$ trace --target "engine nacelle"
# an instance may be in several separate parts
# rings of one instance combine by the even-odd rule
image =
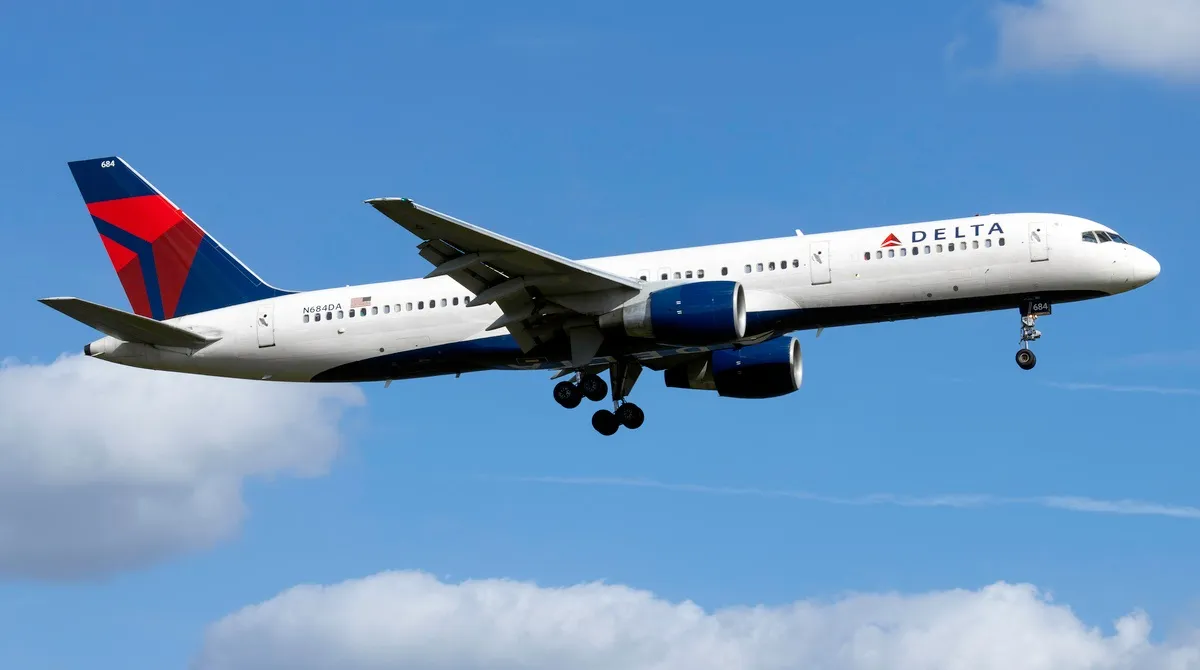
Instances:
[[[803,368],[800,344],[797,338],[788,336],[745,347],[713,351],[708,356],[665,370],[664,377],[667,387],[714,390],[724,397],[756,399],[777,397],[797,391],[801,387]]]
[[[622,328],[628,336],[650,339],[661,344],[687,346],[705,345],[731,342],[744,337],[747,323],[747,310],[744,290],[739,281],[703,281],[674,286],[652,292],[646,298],[604,315],[600,319],[601,328]]]

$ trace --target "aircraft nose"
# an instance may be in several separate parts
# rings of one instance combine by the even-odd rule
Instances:
[[[1131,282],[1137,286],[1141,286],[1147,284],[1155,279],[1159,274],[1161,270],[1160,264],[1155,258],[1145,251],[1137,250],[1132,259],[1130,278]]]

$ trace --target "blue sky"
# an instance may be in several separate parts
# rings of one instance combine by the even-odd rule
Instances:
[[[1134,293],[1059,308],[1042,322],[1036,371],[1016,369],[1018,315],[1006,312],[802,333],[806,379],[800,393],[769,401],[735,401],[663,387],[660,376],[644,376],[633,396],[649,417],[643,429],[606,440],[591,431],[586,413],[555,406],[546,373],[490,373],[365,387],[316,399],[345,405],[312,418],[331,434],[289,452],[309,414],[269,422],[271,463],[233,464],[213,481],[225,515],[209,535],[89,566],[90,534],[78,534],[69,556],[86,574],[65,577],[17,567],[0,574],[0,666],[30,668],[246,667],[245,640],[230,642],[216,621],[298,584],[337,584],[391,570],[427,572],[445,582],[511,578],[553,588],[600,580],[706,608],[835,601],[852,593],[930,594],[1006,583],[1035,585],[1108,637],[1115,619],[1143,609],[1154,622],[1153,643],[1165,645],[1200,622],[1200,498],[1193,412],[1200,408],[1200,356],[1193,248],[1200,152],[1196,3],[1056,0],[1031,3],[858,1],[842,3],[591,3],[288,4],[19,3],[2,10],[0,45],[4,263],[0,263],[0,311],[10,316],[0,355],[37,372],[95,336],[34,300],[64,294],[128,307],[66,168],[67,160],[120,154],[272,284],[299,290],[424,275],[412,237],[361,202],[368,197],[402,196],[572,258],[1007,211],[1057,211],[1100,220],[1161,260],[1161,278]],[[225,387],[189,386],[201,400],[189,405],[106,392],[108,382],[85,374],[75,394],[50,388],[23,416],[84,426],[111,405],[128,411],[103,452],[120,461],[124,434],[163,423],[149,464],[175,466],[173,430],[200,424]],[[15,468],[27,481],[0,475],[0,542],[36,546],[57,530],[5,526],[90,487]],[[71,444],[35,442],[20,430],[0,439],[0,454],[73,453]],[[1128,499],[1164,505],[1149,515],[1078,511],[1099,504],[1046,499],[1068,495],[1129,512]],[[287,403],[280,395],[237,387],[250,402]],[[119,488],[144,475],[141,465],[101,484]],[[185,437],[192,456],[220,445]],[[108,521],[99,511],[88,528],[101,537]],[[1178,21],[1147,19],[1158,4]],[[6,369],[12,399],[24,389]]]

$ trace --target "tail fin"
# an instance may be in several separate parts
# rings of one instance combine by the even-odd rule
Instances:
[[[288,293],[267,284],[196,224],[173,203],[118,156],[68,162],[71,171],[135,313],[145,317],[162,320],[272,297]]]

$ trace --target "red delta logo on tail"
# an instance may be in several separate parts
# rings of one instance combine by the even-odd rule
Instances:
[[[181,211],[160,194],[153,194],[87,204],[87,208],[95,220],[106,249],[136,314],[160,320],[174,318],[190,270],[204,236],[203,232]],[[154,260],[145,268],[139,259],[147,255]]]
[[[881,248],[894,247],[902,245],[901,241],[893,234],[889,234],[885,239],[881,245]]]
[[[70,169],[110,259],[135,313],[148,318],[163,320],[269,298],[290,293],[270,286],[223,247],[123,160],[116,157],[69,162]]]

